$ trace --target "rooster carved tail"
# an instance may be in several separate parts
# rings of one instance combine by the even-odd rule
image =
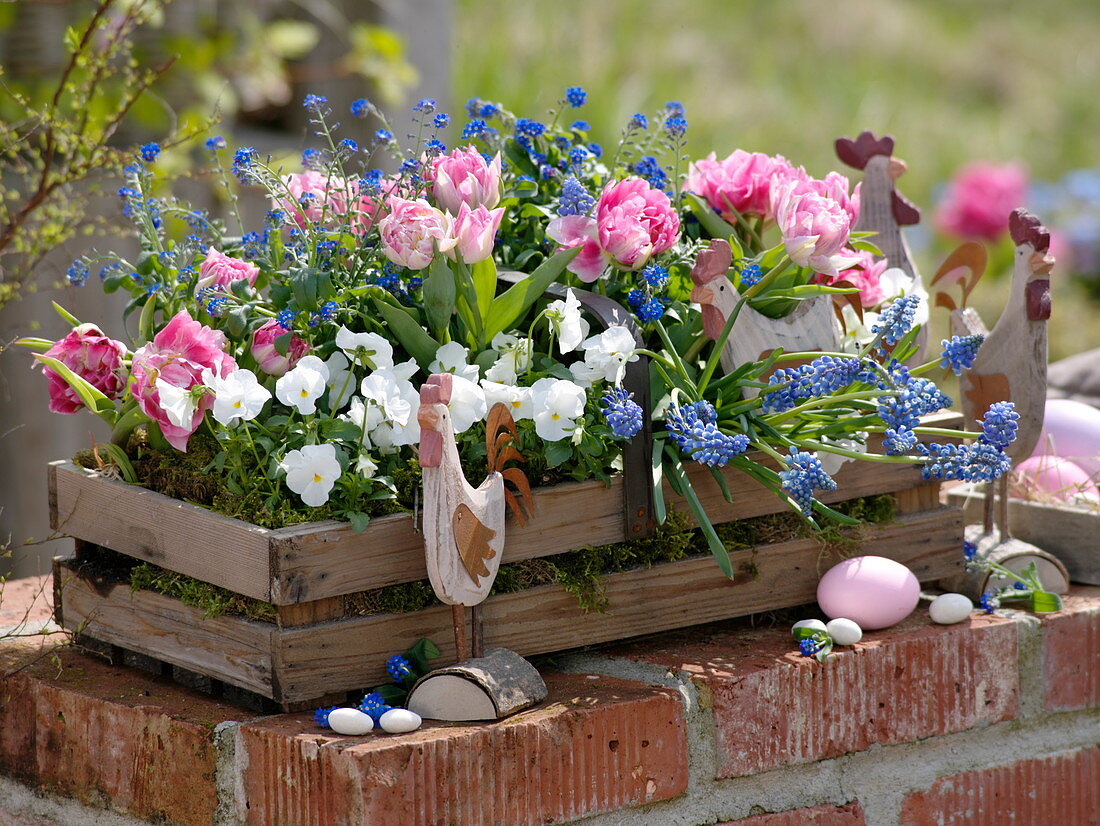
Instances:
[[[512,462],[524,463],[524,458],[515,446],[518,441],[518,432],[513,418],[505,404],[497,402],[489,412],[486,424],[486,444],[488,468],[489,473],[499,472],[505,481],[505,502],[521,526],[526,525],[526,520],[534,514],[534,504],[530,484],[522,469],[508,464]]]

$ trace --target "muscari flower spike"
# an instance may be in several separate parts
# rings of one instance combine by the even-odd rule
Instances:
[[[915,319],[916,310],[921,300],[918,295],[909,295],[898,298],[883,310],[879,317],[878,323],[872,326],[872,332],[881,335],[882,343],[888,345],[893,345],[906,335],[912,326]]]
[[[713,467],[724,467],[731,459],[745,451],[749,443],[748,437],[743,434],[732,436],[719,430],[716,425],[717,414],[713,406],[704,400],[683,406],[671,405],[666,413],[665,426],[674,442],[696,462]]]
[[[1003,401],[992,404],[983,416],[982,433],[979,439],[984,443],[1002,448],[1007,447],[1015,440],[1018,426],[1019,415],[1015,410],[1012,402]]]
[[[940,367],[944,369],[951,369],[955,375],[960,375],[962,371],[968,369],[972,366],[985,337],[980,334],[966,336],[953,336],[950,340],[946,339],[941,341],[941,356]]]
[[[633,438],[643,427],[643,412],[640,406],[632,400],[633,394],[629,393],[623,388],[618,387],[611,390],[602,397],[602,402],[606,406],[600,410],[605,417],[614,435],[626,439]]]
[[[802,513],[808,518],[812,513],[815,490],[830,491],[837,489],[837,483],[823,470],[820,460],[814,455],[790,446],[790,455],[786,458],[787,470],[780,472],[781,486],[798,505]]]
[[[562,216],[585,215],[596,204],[596,199],[589,193],[581,182],[575,176],[571,176],[564,181],[558,205],[558,214]]]
[[[769,385],[787,384],[787,386],[764,394],[763,411],[770,413],[783,412],[796,406],[799,401],[832,394],[856,381],[862,369],[860,360],[856,358],[840,358],[824,355],[806,365],[776,370],[769,379]]]

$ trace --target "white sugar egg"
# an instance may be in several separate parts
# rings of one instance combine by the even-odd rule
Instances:
[[[862,637],[862,631],[859,625],[855,622],[846,618],[836,618],[827,623],[825,627],[827,632],[832,639],[834,644],[847,646],[852,645],[860,641]]]
[[[412,732],[419,728],[423,719],[416,713],[404,708],[394,708],[382,714],[379,720],[379,724],[383,731],[393,734]]]
[[[933,622],[940,624],[953,624],[966,620],[974,609],[972,601],[964,595],[956,593],[946,593],[936,597],[929,606],[929,614]]]
[[[372,718],[367,714],[355,708],[338,708],[332,710],[328,716],[328,723],[332,730],[338,734],[355,736],[369,733],[375,727]]]
[[[792,634],[795,634],[800,628],[808,628],[814,631],[826,631],[826,624],[820,620],[814,619],[808,619],[796,622],[792,627]]]

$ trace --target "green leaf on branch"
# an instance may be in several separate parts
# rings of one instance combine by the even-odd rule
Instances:
[[[496,293],[497,279],[497,268],[491,256],[483,261],[475,264],[470,267],[472,281],[477,301],[476,311],[482,319],[487,316]]]
[[[1063,609],[1063,603],[1059,595],[1049,592],[1041,590],[1037,590],[1033,592],[1031,599],[1031,610],[1036,613],[1051,613],[1059,611]]]

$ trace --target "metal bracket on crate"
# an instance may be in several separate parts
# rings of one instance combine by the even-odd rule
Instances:
[[[649,368],[649,359],[643,356],[626,365],[623,385],[644,412],[642,429],[623,446],[623,458],[624,531],[626,539],[639,539],[651,536],[656,526],[651,475],[652,471],[652,439]],[[645,346],[641,331],[632,314],[612,299],[587,291],[554,283],[548,287],[544,294],[563,299],[570,290],[586,310],[606,328],[615,325],[625,326],[631,333],[638,347]],[[528,277],[524,272],[500,271],[499,279],[508,283],[517,283]]]

